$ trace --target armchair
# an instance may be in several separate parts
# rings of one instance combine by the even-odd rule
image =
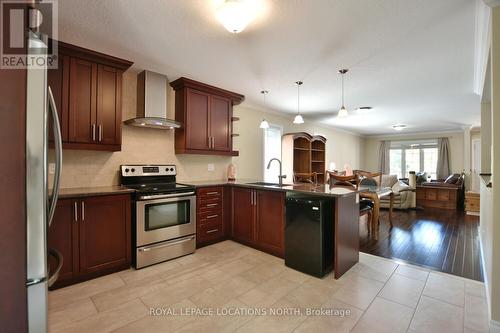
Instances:
[[[394,194],[394,200],[393,207],[399,209],[406,209],[413,208],[413,199],[415,195],[415,189],[410,186],[404,182],[398,179],[397,175],[381,175],[381,187],[390,187]],[[390,208],[390,198],[382,198],[380,204],[382,208]]]

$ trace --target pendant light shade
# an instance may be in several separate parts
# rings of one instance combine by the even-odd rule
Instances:
[[[260,128],[262,129],[266,129],[269,128],[269,123],[264,119],[263,119],[260,124]],[[264,90],[260,92],[263,95],[264,101],[265,106],[267,106],[266,97],[269,92],[270,91]]]
[[[340,118],[344,118],[348,116],[348,111],[345,106],[344,103],[344,76],[348,71],[348,69],[342,69],[337,72],[341,75],[341,80],[342,98],[342,105],[339,111],[337,116]]]
[[[263,119],[260,124],[260,128],[263,129],[268,129],[269,127],[269,123],[264,119]]]
[[[299,114],[295,116],[293,123],[296,124],[303,124],[304,122],[303,117]]]
[[[339,111],[337,116],[340,118],[344,118],[348,116],[348,112],[346,108],[343,105]]]
[[[300,86],[304,83],[301,81],[296,81],[295,83],[297,86],[297,114],[294,119],[293,123],[296,124],[303,124],[304,122],[304,120],[301,114],[300,113]]]

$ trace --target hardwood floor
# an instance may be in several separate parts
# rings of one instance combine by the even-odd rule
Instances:
[[[388,220],[388,213],[385,209],[381,213],[379,237],[378,241],[369,236],[364,223],[360,224],[360,251],[383,257],[403,260],[413,264],[424,266],[436,270],[476,280],[483,281],[482,266],[478,231],[479,217],[467,215],[463,212],[427,208],[419,211],[394,211],[394,228],[390,230]]]

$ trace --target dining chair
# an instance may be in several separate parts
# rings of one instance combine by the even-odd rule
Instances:
[[[376,186],[381,184],[382,182],[382,173],[380,172],[373,172],[361,170],[355,170],[352,172],[360,178],[360,184],[363,185],[371,185]]]
[[[327,171],[329,178],[329,186],[342,186],[351,187],[354,189],[358,189],[360,184],[359,181],[359,176],[355,174],[350,176],[340,175],[334,172]],[[360,218],[367,215],[367,228],[369,234],[371,231],[372,221],[373,215],[374,203],[371,199],[361,198],[359,204],[359,216]]]
[[[315,172],[311,173],[294,173],[293,180],[294,183],[306,183],[317,184],[317,173]]]

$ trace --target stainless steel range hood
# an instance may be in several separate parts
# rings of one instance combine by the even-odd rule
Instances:
[[[143,71],[138,74],[137,83],[137,118],[130,119],[125,121],[125,124],[133,126],[163,129],[172,129],[182,127],[179,122],[167,118],[167,87],[168,81],[166,76],[164,75],[149,71]]]

